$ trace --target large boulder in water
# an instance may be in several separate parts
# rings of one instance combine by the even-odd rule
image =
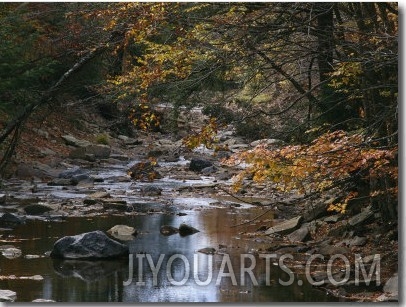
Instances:
[[[94,231],[73,236],[67,236],[60,239],[55,243],[50,256],[54,258],[75,259],[99,259],[116,258],[130,254],[128,246],[118,242],[110,238],[102,231]]]

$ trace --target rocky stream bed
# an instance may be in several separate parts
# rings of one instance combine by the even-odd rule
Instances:
[[[232,183],[231,178],[239,169],[224,166],[220,161],[221,155],[201,148],[193,152],[181,151],[181,143],[160,137],[150,141],[118,136],[113,146],[94,144],[69,135],[62,137],[70,150],[69,156],[55,163],[20,164],[14,177],[2,182],[0,196],[0,301],[35,301],[79,302],[104,301],[139,302],[257,302],[282,301],[397,301],[397,232],[381,233],[378,228],[379,216],[368,208],[351,217],[326,211],[335,195],[324,195],[316,199],[300,200],[300,196],[280,193],[269,186],[248,182],[241,193],[233,195],[228,188]],[[97,231],[128,249],[124,257],[106,260],[81,257],[68,259],[55,251],[55,241],[65,237],[89,233]],[[257,145],[248,143],[225,131],[220,139],[232,152]],[[155,264],[163,254],[163,269],[156,275],[152,274],[147,254]],[[211,263],[214,269],[214,280],[203,287],[197,283],[195,273],[203,280],[208,276]],[[236,280],[228,273],[232,262]],[[133,271],[135,281],[125,284]],[[195,256],[203,261],[194,268]],[[154,157],[158,164],[150,163],[147,157]],[[191,264],[188,279],[182,280]],[[271,140],[266,140],[270,146],[278,146]],[[220,273],[224,273],[223,278],[216,280]],[[131,268],[132,260],[138,264]]]

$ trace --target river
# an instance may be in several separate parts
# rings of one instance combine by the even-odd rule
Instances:
[[[237,207],[225,205],[217,206],[214,199],[200,195],[185,197],[169,193],[177,186],[209,183],[211,178],[204,178],[200,181],[181,181],[164,178],[153,183],[163,188],[166,201],[161,202],[156,198],[141,203],[138,196],[139,209],[137,214],[106,213],[92,216],[72,216],[60,221],[48,221],[44,219],[28,218],[25,224],[7,232],[1,232],[0,245],[12,245],[22,251],[22,256],[10,259],[0,255],[0,289],[8,289],[17,292],[16,302],[29,302],[36,299],[48,299],[60,302],[250,302],[283,302],[336,301],[324,291],[313,288],[302,276],[295,276],[294,281],[288,285],[282,285],[291,276],[278,265],[277,260],[266,259],[266,244],[251,236],[243,235],[255,231],[252,225],[236,227],[231,226],[252,218],[264,210],[254,206],[242,205]],[[129,259],[104,261],[64,261],[53,259],[47,256],[55,241],[61,237],[96,230],[106,231],[119,223],[137,228],[139,234],[129,243],[130,253]],[[95,183],[94,190],[104,188],[116,197],[125,198],[130,204],[138,198],[128,192],[133,182],[118,182],[113,179],[125,175],[126,165],[91,170],[92,176],[107,178],[103,182]],[[90,193],[85,187],[68,189],[43,185],[38,197],[50,197],[62,201],[71,197],[82,198]],[[160,227],[167,224],[178,228],[181,223],[191,225],[201,231],[189,236],[165,236],[160,233]],[[25,197],[24,193],[18,193],[18,183],[14,182],[9,192],[16,197]],[[202,248],[214,248],[214,255],[198,252]]]

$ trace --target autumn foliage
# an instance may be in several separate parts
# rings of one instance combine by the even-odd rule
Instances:
[[[373,141],[358,133],[351,134],[341,130],[325,133],[308,145],[293,145],[269,150],[265,145],[259,145],[253,149],[236,154],[224,163],[231,165],[245,163],[249,165],[236,176],[234,188],[238,191],[245,177],[252,177],[255,182],[271,182],[278,190],[290,192],[295,191],[301,194],[308,195],[313,193],[322,192],[337,186],[342,186],[352,180],[362,180],[367,182],[376,181],[385,177],[386,181],[392,183],[384,187],[377,186],[369,191],[369,198],[382,194],[388,195],[395,199],[398,191],[397,184],[397,148],[389,149],[372,148]],[[332,204],[329,209],[344,213],[350,200],[358,196],[358,192],[353,190],[347,192],[341,203]]]
[[[217,149],[216,143],[218,142],[217,137],[219,126],[217,120],[214,118],[210,118],[209,123],[201,128],[200,131],[191,134],[183,139],[183,144],[189,149],[194,149],[200,145],[204,145],[208,149]]]

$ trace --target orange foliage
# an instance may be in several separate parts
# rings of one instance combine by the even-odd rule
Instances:
[[[342,131],[335,131],[324,134],[308,145],[302,145],[288,146],[275,150],[268,149],[263,145],[259,145],[253,149],[236,154],[225,162],[229,165],[234,165],[244,162],[249,166],[236,176],[234,188],[238,190],[241,186],[243,179],[249,176],[253,176],[253,180],[258,182],[269,181],[282,191],[296,191],[303,194],[307,194],[324,191],[333,187],[339,182],[343,182],[358,173],[366,174],[364,179],[376,179],[382,176],[388,176],[397,182],[397,165],[396,160],[397,147],[390,150],[372,148],[369,142],[360,134],[352,134]],[[357,193],[353,192],[348,194],[341,204],[332,205],[329,209],[344,213],[349,200],[356,197]],[[384,193],[390,192],[397,194],[397,186],[389,191],[380,191]]]
[[[183,144],[189,149],[193,149],[197,147],[202,144],[208,149],[213,149],[216,151],[226,149],[222,147],[215,144],[219,141],[216,138],[218,131],[218,127],[219,129],[218,123],[215,118],[210,118],[209,122],[206,126],[202,127],[200,131],[188,136],[183,139]]]

